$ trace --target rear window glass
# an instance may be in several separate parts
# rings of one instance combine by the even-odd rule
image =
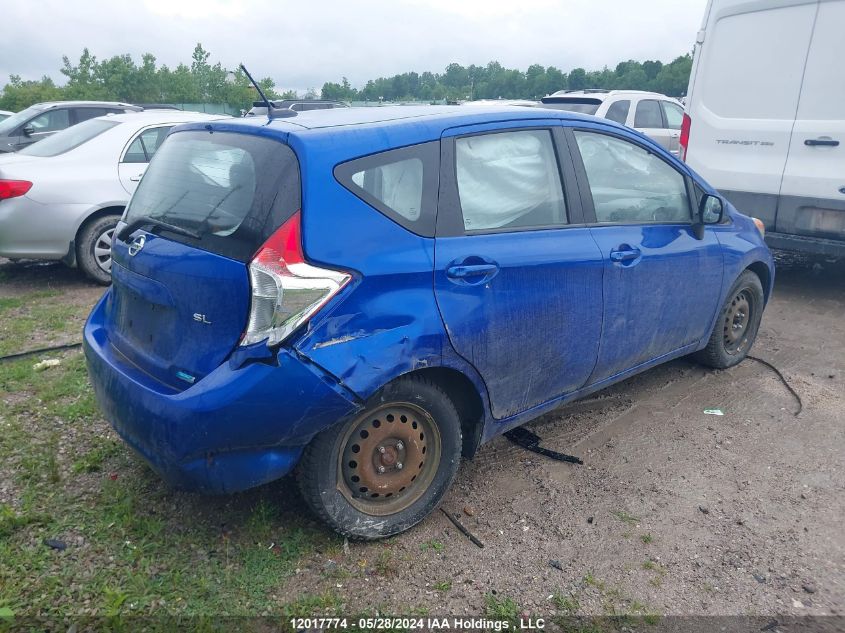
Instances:
[[[572,97],[573,98],[547,97],[542,100],[543,107],[591,115],[595,114],[602,102],[600,99]]]
[[[630,100],[621,100],[612,103],[605,114],[605,118],[624,125],[626,123],[630,106]]]
[[[339,165],[335,170],[335,175],[339,182],[357,196],[399,224],[415,233],[425,236],[433,236],[437,199],[439,151],[439,142],[430,142],[409,147],[388,151],[358,159]]]
[[[251,135],[219,132],[187,131],[170,135],[158,149],[128,207],[124,221],[130,223],[146,217],[187,229],[198,234],[197,238],[167,232],[166,228],[160,229],[168,238],[241,261],[248,261],[266,239],[300,207],[301,193],[298,161],[290,148],[277,141]]]
[[[59,155],[76,148],[101,134],[107,130],[119,124],[115,121],[93,119],[63,130],[41,141],[19,150],[18,154],[42,157],[51,157]]]

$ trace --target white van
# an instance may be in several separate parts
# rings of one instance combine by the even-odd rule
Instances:
[[[765,221],[768,242],[771,247],[845,257],[845,0],[709,0],[696,42],[680,141],[682,157],[741,211]]]

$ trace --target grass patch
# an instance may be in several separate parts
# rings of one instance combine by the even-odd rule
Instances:
[[[576,597],[572,595],[564,595],[560,593],[555,593],[553,596],[553,601],[558,611],[562,612],[562,614],[570,616],[575,614],[580,609],[580,604]]]
[[[645,534],[641,534],[640,539],[644,544],[651,544],[654,540],[652,535],[649,533]]]
[[[420,546],[420,550],[425,551],[430,549],[438,552],[445,550],[445,546],[443,543],[436,540],[429,540],[431,541],[423,542]]]
[[[491,619],[507,621],[512,629],[518,629],[519,623],[519,615],[520,609],[517,603],[513,599],[489,593],[485,595],[485,615]]]
[[[446,592],[450,590],[452,586],[451,581],[440,581],[433,584],[435,590],[442,592]]]
[[[640,520],[638,517],[634,516],[623,510],[617,510],[612,513],[615,518],[624,523],[628,525],[636,525]]]

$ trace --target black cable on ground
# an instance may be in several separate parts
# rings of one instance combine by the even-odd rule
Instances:
[[[778,368],[766,360],[753,356],[747,354],[746,358],[753,360],[764,365],[774,371],[788,391],[794,396],[798,404],[798,410],[794,412],[794,416],[798,416],[803,410],[803,403],[801,397],[789,383]]]
[[[26,351],[8,355],[6,356],[0,357],[0,362],[4,362],[18,359],[47,352],[67,350],[81,347],[82,343],[78,342],[76,343],[66,344]]]

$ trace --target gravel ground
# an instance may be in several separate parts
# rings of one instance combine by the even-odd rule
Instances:
[[[845,504],[843,468],[845,453],[845,262],[779,257],[775,292],[765,314],[753,354],[776,365],[801,398],[803,409],[797,417],[798,402],[772,369],[750,359],[727,371],[710,371],[682,358],[544,416],[530,425],[548,447],[583,457],[584,466],[561,463],[524,451],[501,437],[484,446],[473,461],[464,463],[443,505],[484,543],[483,550],[470,543],[439,511],[406,535],[376,544],[351,543],[309,554],[276,592],[281,602],[331,593],[342,597],[345,608],[397,614],[422,609],[433,615],[481,614],[492,600],[511,599],[520,611],[540,615],[641,613],[730,615],[845,614]],[[42,287],[63,289],[62,301],[93,303],[102,291],[60,266],[14,265],[0,261],[0,297]],[[285,480],[261,489],[285,514],[305,512],[304,505]],[[723,416],[703,414],[714,407],[723,410]]]
[[[797,401],[771,369],[750,359],[726,371],[710,371],[682,358],[549,414],[529,425],[548,447],[583,457],[584,466],[556,462],[524,451],[501,437],[484,446],[472,462],[465,463],[442,507],[461,514],[461,520],[486,546],[480,550],[454,529],[441,512],[395,542],[390,557],[394,576],[335,583],[356,608],[383,604],[389,613],[423,601],[436,614],[478,614],[490,594],[510,598],[523,610],[537,614],[561,613],[596,614],[641,613],[730,615],[845,614],[845,504],[843,468],[845,452],[845,264],[780,256],[776,288],[752,353],[776,365],[800,396],[804,410],[796,417]],[[317,558],[291,582],[291,591],[315,593],[334,585],[317,571],[334,564]],[[379,558],[379,545],[351,545],[350,554],[333,561],[349,567]],[[706,415],[703,410],[721,408],[724,416]],[[561,597],[571,597],[561,612]]]

